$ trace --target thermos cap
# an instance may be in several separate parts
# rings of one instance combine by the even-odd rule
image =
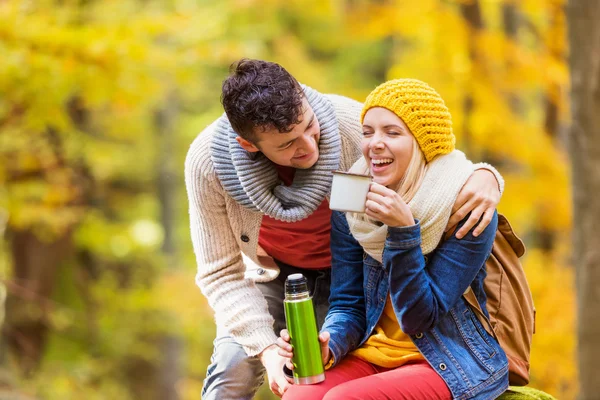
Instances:
[[[285,291],[286,295],[297,295],[301,294],[308,293],[307,279],[302,273],[298,273],[296,274],[292,274],[287,277],[285,284]]]
[[[299,280],[303,279],[306,280],[306,278],[300,273],[295,273],[297,274],[292,274],[287,277],[287,279],[291,281],[294,280]]]

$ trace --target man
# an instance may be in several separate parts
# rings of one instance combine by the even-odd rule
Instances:
[[[362,104],[346,97],[322,94],[297,82],[287,71],[277,64],[258,60],[242,60],[232,67],[232,74],[223,82],[222,101],[226,113],[204,130],[192,144],[187,155],[185,175],[189,201],[191,234],[198,265],[197,283],[215,312],[217,336],[202,395],[202,399],[251,399],[261,383],[266,369],[272,392],[281,396],[289,384],[282,372],[285,359],[277,354],[276,335],[285,325],[283,310],[283,283],[289,274],[301,272],[308,278],[320,325],[327,312],[330,279],[329,226],[330,212],[327,199],[333,170],[348,170],[359,157],[362,128],[359,121]],[[481,232],[488,223],[499,200],[503,181],[490,166],[482,166],[488,169],[475,171],[458,197],[449,226],[454,225],[472,211],[469,221],[456,236],[461,238],[481,219],[476,231]]]

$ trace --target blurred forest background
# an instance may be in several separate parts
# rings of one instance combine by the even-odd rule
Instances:
[[[452,113],[459,147],[473,160],[493,163],[507,180],[500,208],[529,247],[523,260],[538,312],[532,355],[532,385],[564,400],[577,396],[574,271],[571,253],[572,208],[567,143],[569,82],[565,4],[563,0],[422,0],[418,1],[314,0],[0,0],[0,233],[4,239],[0,242],[0,399],[199,399],[215,331],[212,313],[193,281],[196,267],[190,241],[183,173],[184,154],[196,135],[222,113],[219,89],[231,63],[244,56],[279,62],[300,81],[322,92],[342,94],[361,101],[378,84],[390,78],[409,77],[425,80],[441,93]],[[257,399],[273,398],[264,387]]]

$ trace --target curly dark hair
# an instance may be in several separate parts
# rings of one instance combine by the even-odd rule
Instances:
[[[260,129],[260,133],[274,128],[283,133],[289,132],[302,120],[302,102],[304,94],[300,85],[283,67],[276,63],[259,60],[242,59],[230,66],[230,76],[223,82],[221,100],[226,114],[234,130],[244,139],[256,144],[256,128]]]

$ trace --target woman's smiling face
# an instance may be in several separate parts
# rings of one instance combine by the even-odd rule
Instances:
[[[381,107],[375,107],[368,110],[363,121],[363,136],[361,144],[362,152],[370,168],[374,181],[389,188],[395,189],[404,177],[412,156],[414,137],[404,122],[393,112]]]

